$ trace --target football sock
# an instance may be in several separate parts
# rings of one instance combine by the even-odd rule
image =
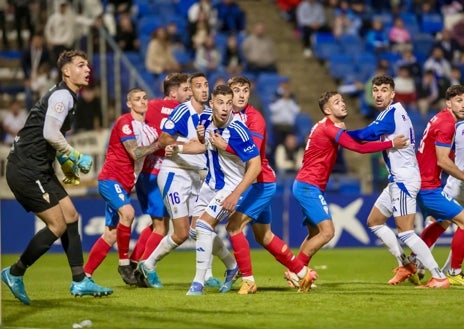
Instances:
[[[251,259],[249,243],[243,232],[241,232],[235,235],[231,236],[230,235],[230,239],[234,253],[239,269],[242,274],[244,278],[251,276],[253,276]]]
[[[84,267],[84,272],[88,275],[92,276],[94,272],[106,257],[111,247],[101,236],[91,248],[87,261]]]
[[[399,239],[409,247],[413,251],[416,256],[422,263],[431,273],[434,278],[441,279],[445,278],[445,276],[438,266],[437,262],[435,260],[432,255],[431,251],[422,239],[412,230],[398,233]]]
[[[301,262],[303,264],[306,266],[308,266],[309,263],[311,258],[310,256],[306,254],[301,251],[300,251],[297,257]]]
[[[460,273],[464,257],[464,230],[458,227],[453,237],[451,244],[451,259],[450,274],[456,275]]]
[[[179,246],[172,240],[171,236],[165,236],[161,241],[159,244],[151,254],[145,259],[144,264],[149,270],[153,270],[155,267],[156,263],[166,256],[168,254],[173,250]]]
[[[131,262],[138,262],[141,258],[143,254],[146,247],[146,244],[153,230],[153,227],[154,226],[150,225],[145,228],[144,228],[140,234],[135,246],[129,258]]]
[[[119,259],[119,265],[129,265],[129,250],[131,231],[131,226],[127,226],[123,225],[120,221],[117,226],[116,237]]]
[[[145,248],[141,257],[142,261],[143,260],[149,257],[153,251],[157,248],[164,236],[158,233],[154,232],[152,232],[149,237],[146,243]]]
[[[50,229],[46,226],[35,234],[31,240],[23,253],[20,257],[20,264],[17,263],[12,266],[10,272],[12,275],[21,276],[25,274],[26,268],[30,266],[45,253],[49,250],[51,246],[58,238]]]
[[[441,270],[445,273],[449,272],[451,269],[451,263],[452,251],[450,250],[448,254],[448,256]]]
[[[205,279],[212,278],[213,278],[212,268],[213,264],[214,256],[212,255],[211,254],[209,262],[210,266],[207,270],[205,275]],[[214,243],[213,245],[213,250],[214,248]],[[213,252],[214,254],[214,251]]]
[[[222,240],[218,237],[216,233],[214,235],[212,249],[212,254],[210,257],[210,266],[207,270],[211,271],[212,265],[212,255],[214,255],[221,259],[227,269],[234,269],[237,265],[237,263],[234,257],[229,251],[224,244]],[[212,272],[211,275],[212,277]]]
[[[377,236],[387,247],[390,253],[395,257],[397,261],[399,266],[403,266],[403,258],[404,252],[400,245],[396,236],[394,232],[386,225],[376,225],[369,227],[371,232]]]
[[[190,227],[189,230],[189,236],[192,240],[196,240],[197,236],[197,233],[195,228]]]
[[[264,247],[269,252],[274,256],[276,260],[286,267],[292,272],[297,273],[301,271],[305,266],[300,260],[296,258],[286,243],[279,238],[275,234],[270,243]]]
[[[65,251],[71,270],[73,281],[78,282],[84,280],[85,274],[83,268],[84,261],[83,259],[82,244],[78,228],[78,223],[77,221],[73,223],[67,224],[67,229],[61,237],[62,246]]]
[[[212,254],[213,245],[213,241],[216,234],[213,229],[209,224],[199,218],[196,223],[197,236],[196,245],[196,271],[195,276],[193,281],[199,282],[204,286],[205,276],[206,272],[209,266],[210,255]]]
[[[438,223],[440,222],[434,222],[429,225],[425,227],[420,236],[425,243],[430,248],[434,245],[438,238],[446,230]]]

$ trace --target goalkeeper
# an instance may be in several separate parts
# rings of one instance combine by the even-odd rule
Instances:
[[[45,253],[56,240],[60,238],[70,266],[72,277],[70,291],[72,295],[80,295],[105,296],[111,294],[112,290],[100,286],[84,274],[82,246],[78,230],[78,214],[69,196],[55,174],[53,165],[57,155],[63,168],[66,183],[77,184],[79,179],[79,172],[86,173],[90,171],[92,164],[92,159],[90,155],[81,154],[68,144],[63,134],[70,129],[76,110],[77,94],[81,87],[89,85],[90,71],[86,54],[81,51],[72,50],[62,52],[57,61],[57,65],[63,80],[50,89],[32,108],[25,124],[16,137],[9,154],[6,170],[7,182],[17,201],[28,211],[32,211],[45,223],[45,227],[34,235],[16,263],[3,269],[1,273],[2,280],[9,288],[15,297],[28,306],[30,301],[24,286],[23,277],[27,269]]]

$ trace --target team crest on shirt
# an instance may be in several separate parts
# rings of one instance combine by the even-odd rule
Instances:
[[[54,111],[58,113],[59,113],[63,112],[65,107],[64,104],[65,103],[59,102],[55,104],[54,107]]]
[[[166,120],[165,125],[164,123],[164,128],[169,129],[173,129],[175,127],[175,123],[171,120]]]
[[[127,135],[128,135],[132,134],[132,130],[129,124],[125,124],[124,126],[123,124],[122,131],[123,133]]]

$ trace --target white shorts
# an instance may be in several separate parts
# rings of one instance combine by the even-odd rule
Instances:
[[[377,199],[375,205],[385,217],[398,217],[417,213],[416,198],[420,188],[420,182],[411,182],[405,183],[393,182],[388,184]]]
[[[162,194],[164,202],[169,213],[171,219],[173,219],[192,216],[195,202],[198,198],[199,192],[203,181],[200,171],[194,170],[188,170],[170,167],[162,167],[158,175],[158,185]]]
[[[195,204],[193,215],[199,217],[205,212],[209,215],[214,218],[219,222],[223,220],[229,216],[230,212],[222,208],[222,203],[225,198],[230,195],[232,191],[228,190],[216,190],[211,188],[208,184],[204,183],[201,188],[200,193],[198,200]]]
[[[456,199],[460,196],[461,192],[462,187],[463,189],[462,182],[462,181],[455,178],[451,176],[449,176],[446,183],[445,188],[444,186],[443,191],[453,198]]]

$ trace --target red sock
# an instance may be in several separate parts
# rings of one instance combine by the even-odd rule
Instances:
[[[149,237],[146,244],[145,249],[142,256],[140,260],[144,260],[147,259],[156,248],[164,237],[164,236],[158,233],[152,232]]]
[[[454,234],[451,244],[451,268],[454,269],[461,269],[464,257],[464,230],[459,228],[458,227],[456,231]]]
[[[445,230],[439,223],[440,222],[433,222],[433,223],[429,225],[425,228],[421,234],[422,239],[426,244],[429,248],[433,245]]]
[[[243,276],[253,276],[252,269],[251,258],[250,253],[250,249],[248,241],[242,232],[230,237],[230,239],[233,249],[235,258],[237,262],[239,269]]]
[[[92,247],[88,257],[88,259],[84,267],[84,272],[87,274],[92,275],[96,269],[102,262],[106,257],[111,247],[101,236],[95,243]]]
[[[301,251],[300,251],[297,257],[297,258],[303,265],[308,266],[309,263],[311,258],[310,256],[305,254]]]
[[[118,247],[118,251],[119,259],[121,260],[125,259],[129,259],[128,252],[129,254],[129,249],[131,233],[131,228],[130,226],[126,226],[120,223],[118,223],[117,228],[117,235],[116,239]]]
[[[145,249],[146,244],[151,234],[153,229],[153,225],[149,225],[141,232],[134,248],[130,256],[130,260],[134,262],[138,262],[140,259]]]
[[[298,259],[294,255],[289,248],[286,243],[276,236],[274,236],[270,243],[264,248],[271,253],[275,258],[278,261],[292,272],[297,273],[301,271],[305,265]]]

